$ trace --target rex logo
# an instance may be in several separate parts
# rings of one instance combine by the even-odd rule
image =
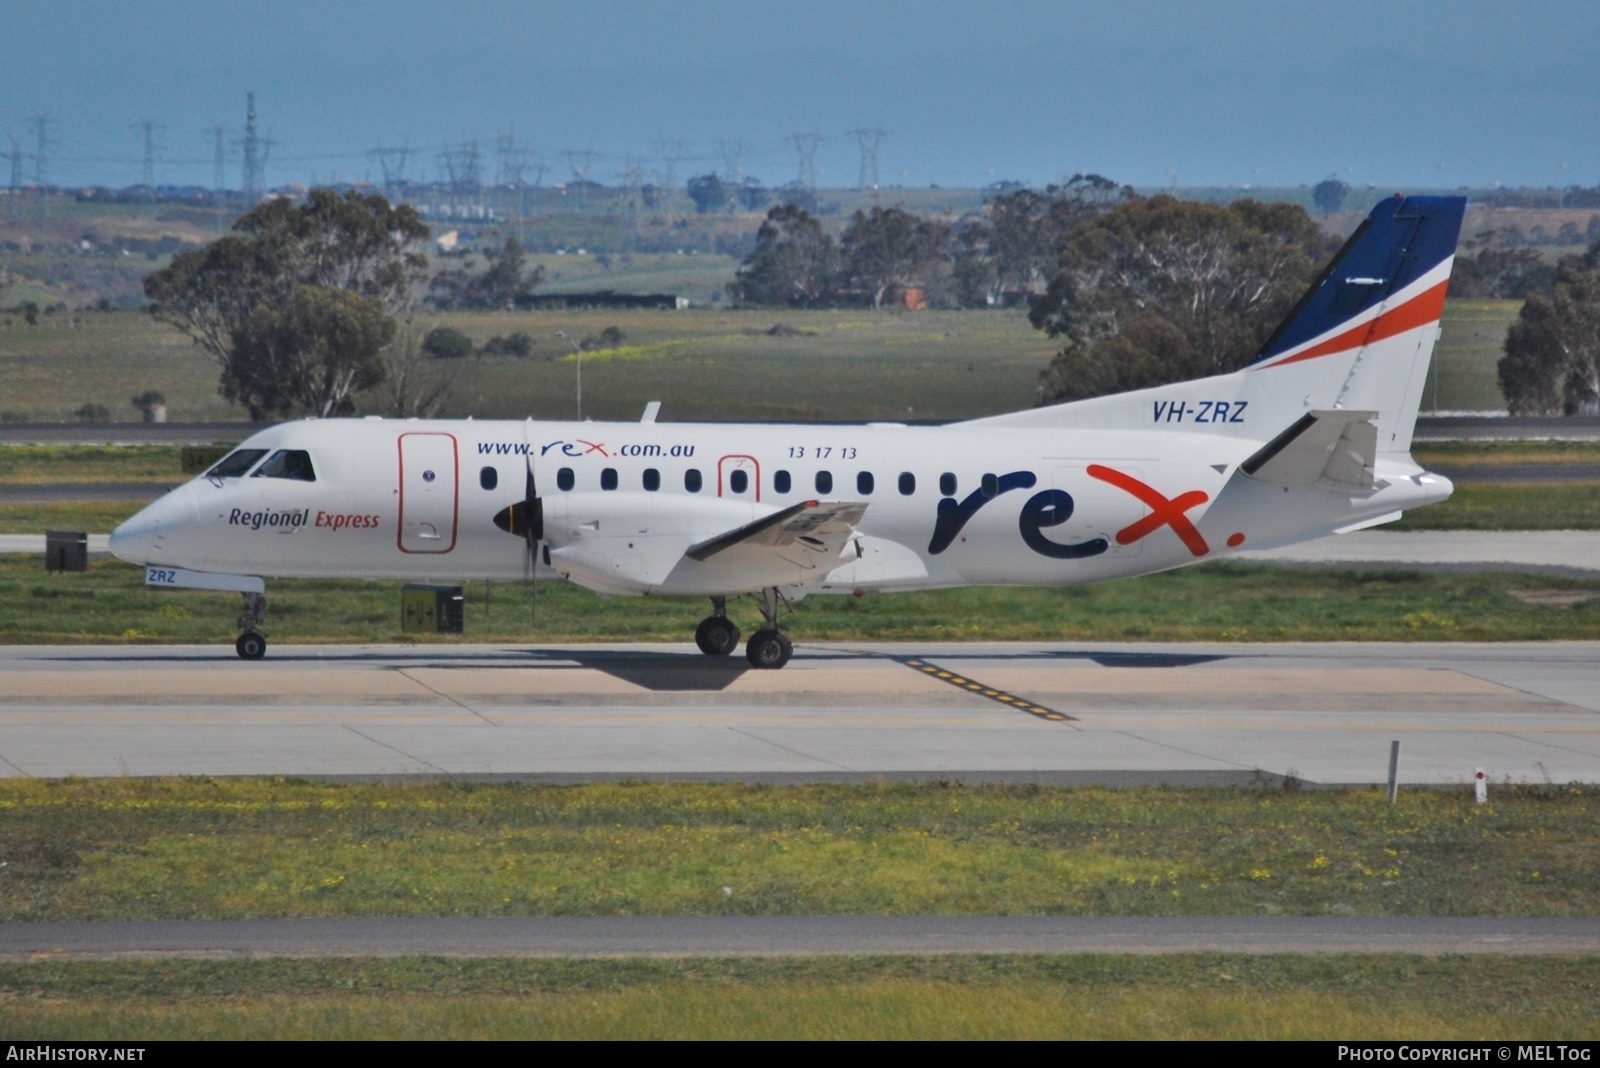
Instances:
[[[1210,499],[1204,490],[1190,490],[1170,499],[1144,482],[1119,470],[1093,463],[1086,468],[1089,475],[1131,494],[1151,510],[1147,515],[1118,531],[1114,537],[1119,545],[1130,545],[1168,526],[1196,558],[1207,554],[1210,547],[1185,513]],[[1064,545],[1045,536],[1042,530],[1068,522],[1076,506],[1071,494],[1059,489],[1046,489],[1028,499],[1019,513],[1019,532],[1025,544],[1035,553],[1058,559],[1079,559],[1098,555],[1110,548],[1103,537]],[[1030,489],[1037,484],[1037,476],[1031,471],[1017,471],[996,477],[958,502],[953,496],[940,499],[934,532],[927,549],[931,556],[948,550],[970,519],[991,501],[1014,489]]]

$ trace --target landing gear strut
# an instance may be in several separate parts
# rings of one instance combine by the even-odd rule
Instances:
[[[243,593],[243,608],[236,625],[244,631],[236,642],[236,650],[239,657],[248,660],[259,660],[264,657],[267,646],[266,638],[256,629],[265,622],[267,606],[265,594],[261,593]]]
[[[778,669],[786,665],[793,653],[792,643],[777,628],[777,615],[779,603],[778,591],[774,586],[763,589],[761,596],[761,609],[765,623],[763,628],[750,637],[746,646],[747,658],[752,666],[759,669]]]
[[[696,644],[704,654],[712,656],[727,656],[738,646],[741,635],[739,627],[726,617],[726,597],[712,597],[713,614],[702,621],[697,628],[695,636]]]

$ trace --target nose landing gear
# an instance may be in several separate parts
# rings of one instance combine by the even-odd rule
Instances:
[[[265,623],[267,605],[264,593],[242,593],[243,601],[243,608],[236,624],[243,632],[236,642],[236,652],[241,659],[252,660],[259,660],[264,657],[267,646],[266,638],[255,629]]]

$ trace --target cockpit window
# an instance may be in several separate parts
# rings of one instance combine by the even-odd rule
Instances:
[[[251,476],[313,482],[316,478],[309,454],[302,450],[278,450]]]
[[[265,455],[268,450],[260,449],[239,449],[228,455],[207,472],[205,477],[214,479],[230,477],[241,477]]]

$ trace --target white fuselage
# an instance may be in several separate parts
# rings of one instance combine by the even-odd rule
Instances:
[[[554,572],[606,593],[722,596],[778,585],[797,593],[908,590],[976,584],[1065,585],[1158,571],[1254,548],[1321,536],[1449,496],[1449,481],[1425,474],[1405,457],[1381,456],[1373,490],[1275,485],[1242,476],[1237,467],[1281,426],[1223,434],[1202,426],[1125,429],[558,422],[331,419],[287,423],[254,434],[242,448],[305,451],[315,468],[315,481],[255,476],[193,479],[118,528],[112,549],[127,561],[205,572],[269,577],[516,578]],[[684,557],[688,547],[804,500],[867,505],[842,555],[822,561],[796,559],[793,573],[747,572],[723,559],[701,565]],[[543,541],[534,549],[493,520],[528,497],[529,473],[543,512]]]

